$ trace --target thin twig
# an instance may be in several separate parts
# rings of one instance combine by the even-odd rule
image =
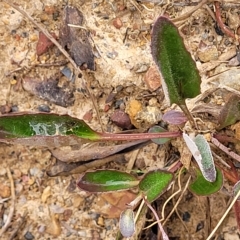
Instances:
[[[0,238],[1,238],[6,230],[7,230],[11,223],[12,218],[14,213],[15,207],[15,195],[14,182],[12,176],[12,175],[9,168],[5,169],[7,170],[7,174],[10,182],[11,188],[11,205],[9,209],[9,213],[6,221],[0,232]]]
[[[174,22],[178,22],[182,20],[184,20],[190,16],[196,11],[209,1],[210,0],[205,0],[201,1],[198,5],[194,7],[188,12],[176,18],[172,19],[170,19]]]
[[[213,236],[219,227],[222,223],[223,221],[226,217],[229,212],[232,208],[235,203],[238,199],[240,195],[240,191],[239,190],[236,196],[235,196],[228,208],[222,217],[218,222],[218,223],[214,229],[211,233],[206,240],[210,240]]]
[[[26,221],[27,211],[25,211],[21,217],[20,221],[18,222],[18,226],[14,228],[14,230],[9,238],[9,240],[13,240],[17,235],[17,234],[19,231],[23,226]]]
[[[58,48],[62,53],[69,61],[73,66],[76,71],[77,75],[81,74],[81,75],[85,76],[84,75],[80,70],[74,61],[70,56],[68,53],[56,40],[46,29],[39,24],[26,12],[23,9],[19,8],[17,4],[10,2],[12,1],[2,0],[4,2],[9,5],[13,8],[15,9],[32,22],[36,27],[40,29],[43,33],[52,43],[58,47]],[[84,78],[81,78],[83,87],[87,90],[87,92],[89,95],[94,106],[95,110],[97,114],[98,119],[101,126],[102,131],[104,131],[103,129],[103,125],[101,120],[99,111],[94,97]]]
[[[130,159],[127,166],[127,172],[131,172],[132,169],[135,163],[137,157],[139,153],[140,149],[135,149],[137,150],[132,151]]]
[[[224,152],[231,157],[239,162],[240,162],[240,156],[234,152],[230,151],[227,147],[220,143],[216,138],[212,137],[211,140],[211,142]]]
[[[176,203],[171,211],[166,218],[163,223],[163,227],[165,225],[167,221],[173,213],[179,204],[182,199],[183,196],[188,187],[189,183],[191,179],[191,176],[190,176],[187,181],[187,182]]]
[[[146,204],[148,207],[153,213],[157,221],[160,231],[161,231],[163,240],[169,240],[169,239],[162,226],[159,218],[156,212],[151,205],[147,200],[145,196],[143,196],[143,199]]]

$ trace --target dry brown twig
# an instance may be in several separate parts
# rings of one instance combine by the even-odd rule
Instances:
[[[174,22],[178,22],[184,20],[190,16],[196,11],[199,9],[205,4],[209,2],[209,0],[202,0],[198,5],[194,7],[188,12],[176,18],[172,19],[170,19]]]
[[[15,194],[14,183],[11,172],[9,168],[7,168],[7,174],[10,182],[11,188],[11,205],[9,209],[9,213],[6,221],[0,232],[0,238],[1,238],[10,225],[11,223],[12,218],[14,213],[15,207]]]
[[[239,162],[240,162],[240,156],[234,152],[230,151],[227,147],[220,143],[216,138],[212,137],[211,140],[211,142],[224,152],[231,157]]]
[[[41,30],[44,34],[62,53],[69,61],[73,66],[77,74],[76,75],[82,74],[81,75],[85,76],[86,75],[82,72],[80,70],[74,61],[70,56],[66,50],[62,47],[46,29],[39,24],[26,12],[22,9],[16,4],[10,1],[4,0],[0,0],[3,2],[9,5],[13,8],[19,12],[34,24],[37,28]],[[99,111],[94,97],[92,92],[88,86],[84,78],[82,78],[82,84],[83,86],[86,90],[90,97],[93,104],[95,110],[97,114],[98,119],[101,126],[102,131],[104,131],[102,122],[101,120]]]

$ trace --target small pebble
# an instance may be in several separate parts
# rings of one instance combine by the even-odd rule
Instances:
[[[50,112],[51,110],[49,106],[45,104],[42,104],[38,106],[38,111],[43,112]]]
[[[11,109],[13,113],[14,112],[18,112],[19,110],[18,106],[17,105],[13,105]]]
[[[114,18],[112,22],[114,27],[117,29],[120,29],[123,25],[123,24],[120,18]]]
[[[47,186],[43,191],[41,198],[42,202],[45,203],[46,202],[48,197],[51,196],[52,192],[51,194],[51,187],[49,186]]]
[[[31,232],[27,231],[24,236],[25,239],[28,240],[32,240],[36,238],[32,235],[32,233]]]
[[[157,68],[158,67],[152,66],[151,66],[146,73],[144,77],[144,80],[147,86],[150,91],[154,91],[158,89],[161,85],[161,80],[159,72]]]
[[[11,191],[10,187],[3,184],[0,184],[0,196],[3,198],[7,198],[11,196]]]
[[[131,120],[131,122],[136,128],[140,128],[141,126],[137,120],[135,118],[138,113],[138,112],[142,111],[142,105],[140,101],[134,100],[129,100],[131,101],[127,102],[126,108],[126,112],[129,116]]]
[[[147,71],[148,69],[148,65],[144,63],[142,64],[137,64],[135,72],[138,73],[142,73]]]
[[[218,58],[218,51],[216,47],[217,46],[211,45],[213,46],[202,47],[204,48],[199,48],[197,52],[197,55],[201,62],[208,62],[213,60],[217,60]]]
[[[77,209],[78,208],[82,205],[83,205],[84,200],[81,196],[77,195],[75,195],[72,199],[73,203],[73,207]]]
[[[132,126],[131,121],[128,115],[128,114],[121,110],[117,110],[111,115],[111,119],[113,123],[117,125],[117,126],[122,128],[125,129],[131,129]]]
[[[71,216],[72,216],[73,212],[71,209],[66,209],[63,214],[63,219],[64,221],[68,221]]]
[[[97,224],[101,226],[104,226],[104,221],[103,217],[100,216],[97,220]]]

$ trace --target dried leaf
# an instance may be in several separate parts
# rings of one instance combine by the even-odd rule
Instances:
[[[117,153],[126,152],[142,147],[151,142],[149,142],[145,140],[137,140],[139,141],[134,141],[121,144],[117,144],[114,142],[110,145],[103,144],[102,142],[89,143],[83,144],[78,146],[78,149],[74,149],[70,146],[66,147],[58,148],[51,150],[52,154],[58,159],[64,162],[68,162],[85,161],[104,158],[106,157]],[[76,148],[76,146],[73,147]]]
[[[220,113],[219,120],[219,125],[220,123],[219,129],[221,129],[225,127],[233,124],[240,120],[240,97],[236,95],[231,95],[227,102],[222,109]]]
[[[75,7],[69,5],[64,8],[62,24],[60,28],[60,37],[59,35],[60,42],[63,48],[67,48],[69,51],[69,53],[74,60],[77,65],[81,67],[82,66],[91,70],[95,70],[94,56],[91,45],[89,41],[89,34],[87,30],[83,26],[83,16],[82,12]],[[74,26],[69,26],[69,24],[76,25]]]
[[[49,166],[47,170],[47,175],[51,177],[60,176],[68,176],[74,174],[79,174],[85,172],[89,169],[98,168],[112,161],[117,161],[122,162],[125,160],[124,155],[125,154],[117,154],[101,159],[84,162],[68,163],[62,162],[58,160],[54,166]]]
[[[174,110],[171,110],[167,112],[163,115],[162,120],[170,124],[175,125],[179,125],[187,122],[188,119],[187,118],[183,112],[178,111]]]
[[[58,88],[58,81],[59,80],[50,78],[50,79],[42,81],[39,79],[27,77],[23,79],[23,88],[27,91],[34,95],[38,96],[38,97],[53,103],[60,106],[67,107],[73,105],[74,101],[73,89],[69,87],[64,86],[60,88],[59,86]]]

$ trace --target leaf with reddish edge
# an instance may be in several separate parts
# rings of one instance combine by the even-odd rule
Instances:
[[[167,188],[171,182],[173,178],[173,174],[170,172],[158,169],[158,170],[151,171],[146,174],[140,182],[139,185],[139,190],[146,196],[148,201],[151,202],[158,198]]]
[[[134,176],[125,172],[121,172],[116,170],[96,170],[98,171],[90,172],[86,172],[79,180],[77,184],[78,187],[83,190],[90,192],[107,192],[112,191],[123,190],[131,188],[137,186],[139,182]]]
[[[150,133],[122,134],[100,133],[90,128],[84,121],[65,115],[60,115],[49,113],[25,113],[21,113],[4,115],[0,117],[0,142],[11,143],[16,143],[28,145],[41,146],[47,146],[52,147],[56,142],[56,146],[61,146],[72,145],[80,143],[84,140],[97,141],[95,140],[111,141],[128,140],[126,141],[137,140],[145,140],[164,137],[178,137],[182,133],[178,132]]]
[[[200,76],[195,63],[190,54],[187,50],[184,44],[183,40],[178,31],[177,27],[167,18],[161,15],[155,22],[152,30],[151,47],[152,55],[154,60],[157,65],[162,76],[164,93],[166,98],[170,104],[175,103],[179,105],[185,104],[185,99],[195,97],[200,94],[200,85],[201,81]]]
[[[135,230],[134,213],[132,209],[126,209],[126,210],[122,212],[120,217],[119,224],[119,228],[122,235],[126,238],[130,237],[134,234]]]
[[[174,125],[178,125],[186,123],[188,119],[187,118],[183,112],[178,111],[174,110],[171,110],[167,112],[163,115],[162,120],[170,124]]]
[[[191,122],[191,123],[195,125],[195,122],[188,109],[185,102],[185,99],[195,97],[200,94],[200,89],[201,79],[195,63],[190,54],[187,50],[184,44],[183,40],[178,31],[177,27],[167,18],[163,16],[160,16],[153,25],[151,43],[151,50],[153,58],[157,66],[158,66],[162,81],[163,90],[164,90],[165,97],[169,104],[176,103],[183,111]]]

